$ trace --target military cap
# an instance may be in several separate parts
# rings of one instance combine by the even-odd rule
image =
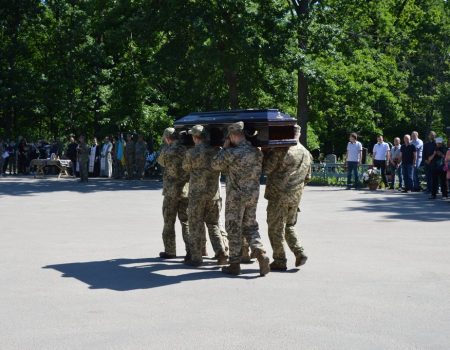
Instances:
[[[175,129],[171,127],[167,128],[166,128],[163,133],[163,137],[168,137],[173,138],[175,135]]]
[[[241,121],[234,123],[228,126],[228,134],[235,133],[243,133],[244,131],[244,123]]]
[[[188,134],[190,134],[194,136],[200,137],[204,137],[206,133],[206,132],[205,128],[201,125],[194,125],[188,132]]]

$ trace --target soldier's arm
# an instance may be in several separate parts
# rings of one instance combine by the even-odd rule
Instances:
[[[231,156],[229,151],[226,149],[221,149],[217,154],[212,160],[211,165],[212,169],[213,169],[217,171],[225,172],[227,168],[230,161]]]
[[[185,172],[189,173],[192,171],[192,167],[191,156],[190,152],[186,152],[184,157],[183,158],[182,163],[182,167]]]
[[[280,153],[272,149],[265,153],[263,160],[263,171],[266,175],[270,174],[278,168],[278,166],[280,159]]]
[[[165,167],[166,156],[167,146],[163,146],[157,159],[157,161],[161,166]]]

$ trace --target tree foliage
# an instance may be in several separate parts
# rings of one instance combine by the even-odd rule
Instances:
[[[34,138],[63,137],[70,133],[100,136],[121,131],[143,132],[157,141],[163,128],[171,125],[174,119],[192,111],[219,110],[234,108],[278,108],[298,117],[303,128],[310,127],[303,135],[311,149],[319,147],[325,152],[343,152],[347,132],[357,131],[367,143],[378,133],[384,133],[388,139],[416,130],[423,134],[434,128],[440,133],[450,124],[450,29],[449,2],[444,0],[395,0],[373,1],[341,0],[278,0],[266,1],[244,0],[143,0],[125,1],[103,0],[29,0],[11,1],[1,0],[0,13],[0,133],[8,137],[24,135]]]

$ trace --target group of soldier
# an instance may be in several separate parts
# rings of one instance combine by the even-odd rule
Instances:
[[[207,129],[201,125],[196,125],[189,130],[195,145],[190,150],[179,142],[175,128],[166,128],[163,134],[164,145],[157,161],[164,167],[163,182],[163,212],[164,222],[163,235],[164,251],[159,254],[162,259],[176,259],[175,221],[178,216],[186,249],[185,264],[196,267],[202,266],[206,240],[206,226],[218,265],[223,265],[222,270],[225,274],[237,275],[241,273],[240,264],[256,258],[259,264],[260,275],[264,276],[271,271],[287,271],[287,260],[283,244],[284,240],[295,256],[295,266],[302,266],[307,259],[295,230],[299,206],[304,186],[311,174],[311,155],[299,141],[300,127],[295,125],[297,144],[289,147],[261,149],[253,146],[245,137],[243,121],[228,125],[228,133],[222,148],[213,147],[209,143]],[[268,201],[267,212],[268,235],[273,251],[273,262],[271,263],[261,239],[256,215],[256,211],[260,188],[260,178],[263,171],[267,177],[265,197]],[[222,203],[220,192],[220,174],[226,176],[225,231],[220,222],[220,214]]]
[[[74,143],[74,138],[72,137],[70,146],[74,144],[74,154],[71,160],[74,165],[78,162],[81,183],[88,180],[89,167],[91,164],[93,169],[98,165],[101,176],[109,177],[122,178],[125,172],[128,180],[135,177],[142,180],[144,176],[147,150],[147,144],[142,135],[139,135],[137,141],[133,140],[133,134],[128,134],[126,142],[121,135],[111,143],[109,137],[105,137],[103,144],[99,146],[95,137],[93,146],[87,144],[85,136],[80,135],[78,144]]]

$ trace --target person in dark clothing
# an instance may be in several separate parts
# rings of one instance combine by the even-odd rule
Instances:
[[[410,141],[411,139],[410,135],[404,135],[404,144],[402,145],[400,150],[401,154],[402,173],[404,178],[404,183],[405,187],[402,192],[407,193],[413,189],[413,168],[416,163],[416,159],[417,155],[416,148]]]
[[[442,198],[444,199],[448,198],[448,193],[446,177],[446,171],[444,171],[444,161],[447,150],[443,143],[443,139],[439,137],[436,140],[436,146],[435,150],[432,155],[428,158],[432,171],[432,189],[430,199],[436,199],[438,188],[439,187],[441,188]]]
[[[24,175],[22,174],[27,174],[27,164],[28,160],[29,146],[25,138],[22,138],[19,143],[18,150],[18,173]]]
[[[423,147],[423,161],[425,169],[426,179],[427,185],[426,192],[431,194],[432,190],[432,177],[433,171],[432,166],[429,161],[430,156],[432,156],[436,148],[436,143],[435,141],[436,137],[436,133],[433,131],[431,131],[428,136],[429,142],[425,143]]]
[[[71,160],[72,164],[72,174],[75,178],[76,174],[77,154],[77,149],[78,145],[75,141],[74,137],[72,135],[69,140],[70,142],[67,149],[66,153],[66,157]]]

